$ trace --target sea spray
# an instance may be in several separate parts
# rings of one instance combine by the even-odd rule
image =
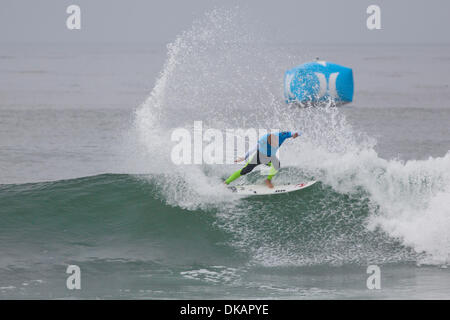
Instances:
[[[215,10],[193,24],[191,29],[182,33],[168,48],[168,58],[155,86],[146,102],[136,110],[135,128],[137,139],[150,160],[148,172],[164,174],[155,180],[168,204],[193,210],[211,208],[217,208],[217,225],[233,234],[233,244],[239,249],[251,253],[255,263],[267,265],[290,265],[403,262],[416,261],[448,261],[449,241],[446,235],[448,216],[445,205],[440,205],[448,193],[449,156],[421,161],[404,162],[380,158],[376,151],[376,141],[364,134],[355,131],[338,108],[327,105],[321,108],[300,109],[285,105],[283,100],[281,75],[292,60],[280,45],[277,49],[265,47],[243,22],[242,18],[235,11]],[[226,128],[299,128],[305,133],[301,138],[283,145],[282,164],[283,169],[274,179],[275,184],[315,178],[322,182],[311,191],[315,196],[309,199],[307,191],[293,195],[289,198],[257,200],[232,198],[220,182],[236,166],[174,165],[170,160],[171,143],[170,132],[176,128],[191,128],[193,121],[202,121],[206,127],[222,130]],[[238,183],[255,182],[254,176],[250,175]],[[416,230],[422,225],[427,226],[421,235]],[[297,62],[304,62],[300,56],[296,56]]]

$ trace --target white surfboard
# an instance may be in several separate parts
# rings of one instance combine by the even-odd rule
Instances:
[[[301,190],[311,186],[317,182],[315,181],[310,181],[305,183],[282,185],[274,185],[274,188],[270,188],[265,185],[252,185],[232,186],[228,187],[232,192],[243,195],[266,195],[286,193]]]

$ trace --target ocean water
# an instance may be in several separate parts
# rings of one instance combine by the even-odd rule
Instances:
[[[325,45],[277,41],[228,12],[214,11],[202,17],[170,43],[4,44],[0,52],[0,298],[154,299],[193,298],[344,299],[448,299],[450,295],[450,111],[450,46],[341,44]],[[193,127],[193,121],[202,121],[204,128],[300,128],[305,135],[283,145],[282,169],[273,182],[278,183],[316,179],[319,183],[301,192],[265,197],[240,198],[228,192],[220,181],[239,167],[234,165],[174,165],[170,160],[172,129]],[[355,92],[354,103],[338,107],[294,108],[286,106],[282,95],[284,70],[318,57],[354,68]],[[67,290],[67,265],[78,265],[81,270],[81,290]],[[369,290],[366,285],[368,265],[379,265],[381,272],[381,290]],[[255,172],[237,183],[262,182],[262,177]]]

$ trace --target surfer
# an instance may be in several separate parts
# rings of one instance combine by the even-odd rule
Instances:
[[[243,168],[233,173],[225,182],[227,185],[241,176],[251,172],[254,168],[260,164],[264,164],[270,167],[269,175],[265,181],[267,187],[272,188],[274,187],[271,180],[278,171],[280,167],[280,162],[276,154],[277,151],[284,141],[289,138],[295,138],[299,136],[300,132],[281,131],[283,132],[266,134],[259,139],[257,144],[253,149],[248,151],[245,155],[245,157],[240,157],[235,160],[236,163],[245,160],[256,151],[255,155],[249,160]]]

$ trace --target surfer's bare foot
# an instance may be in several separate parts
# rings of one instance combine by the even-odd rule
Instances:
[[[274,187],[270,180],[267,180],[266,178],[265,182],[268,188],[273,188]]]

